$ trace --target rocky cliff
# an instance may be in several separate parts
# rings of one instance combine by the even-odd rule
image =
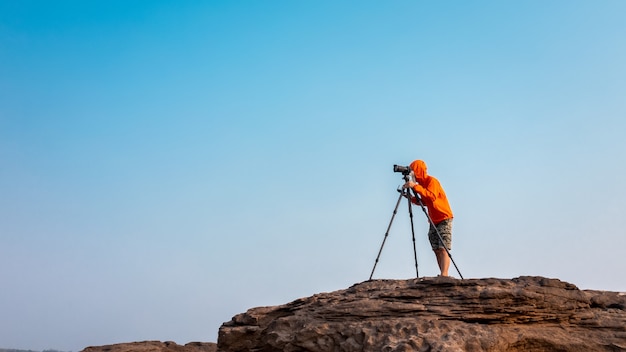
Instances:
[[[579,290],[576,286],[559,280],[539,277],[523,277],[512,279],[480,279],[458,280],[444,277],[407,280],[376,280],[357,284],[345,290],[319,294],[279,306],[252,308],[220,326],[217,350],[224,352],[250,351],[514,351],[626,351],[626,297],[623,293]]]

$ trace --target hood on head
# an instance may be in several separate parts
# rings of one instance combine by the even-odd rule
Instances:
[[[420,160],[416,160],[411,163],[409,167],[414,173],[415,177],[417,181],[420,181],[425,179],[427,174],[427,167],[424,161]]]

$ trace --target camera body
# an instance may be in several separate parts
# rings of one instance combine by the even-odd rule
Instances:
[[[394,164],[393,169],[394,172],[398,172],[403,174],[404,175],[408,175],[411,173],[411,169],[407,166],[403,166],[397,165]]]
[[[393,170],[395,172],[402,173],[403,177],[406,182],[411,181],[416,182],[414,172],[407,166],[394,165]]]

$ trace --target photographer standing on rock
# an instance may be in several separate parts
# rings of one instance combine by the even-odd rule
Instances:
[[[409,188],[418,193],[423,204],[428,210],[428,214],[432,221],[429,230],[428,235],[431,246],[435,254],[441,272],[441,276],[449,276],[448,271],[450,264],[450,258],[444,246],[451,251],[452,224],[453,216],[447,197],[439,181],[434,177],[427,174],[427,167],[424,161],[420,160],[415,160],[409,166],[414,175],[415,181],[411,180],[407,181],[403,188]],[[416,204],[419,204],[418,199],[412,197],[411,201]],[[437,234],[437,230],[443,241],[443,244]],[[437,227],[435,228],[432,223]]]

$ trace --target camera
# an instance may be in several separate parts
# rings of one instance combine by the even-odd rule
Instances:
[[[407,166],[394,165],[393,167],[393,171],[396,172],[402,173],[404,175],[408,175],[411,173],[411,169]]]

